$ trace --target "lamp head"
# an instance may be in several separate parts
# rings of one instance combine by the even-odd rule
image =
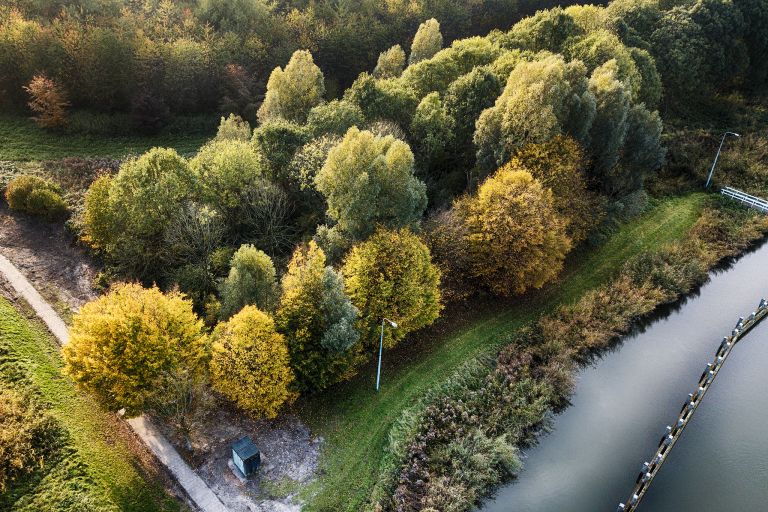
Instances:
[[[392,320],[386,319],[389,324],[390,324],[392,328],[398,328],[398,324]]]

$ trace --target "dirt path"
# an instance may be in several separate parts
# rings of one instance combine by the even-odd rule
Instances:
[[[212,490],[205,483],[184,461],[167,439],[152,425],[148,418],[140,417],[128,420],[129,425],[161,462],[166,466],[193,501],[203,512],[227,512],[227,509]],[[59,341],[61,345],[68,343],[69,339],[66,325],[62,319],[44,299],[20,271],[4,256],[0,255],[0,271],[17,293],[27,301]]]

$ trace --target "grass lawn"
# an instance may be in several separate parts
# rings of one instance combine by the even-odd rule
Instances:
[[[142,153],[156,146],[173,148],[182,154],[194,153],[207,140],[215,134],[176,135],[164,134],[145,136],[117,136],[113,137],[78,134],[60,134],[46,131],[38,127],[30,120],[22,117],[3,115],[0,119],[0,160],[25,161],[53,160],[69,157],[111,157],[118,158],[128,155]]]
[[[10,302],[0,296],[0,368],[0,385],[6,380],[14,381],[19,372],[40,395],[42,401],[50,405],[49,411],[59,422],[66,432],[69,446],[74,450],[76,459],[81,462],[90,481],[121,511],[178,511],[182,507],[175,499],[168,495],[159,483],[151,481],[151,477],[146,478],[138,468],[138,460],[118,431],[119,425],[113,416],[103,412],[93,400],[78,391],[71,380],[61,374],[62,362],[57,345],[42,326],[23,317]],[[48,469],[40,481],[26,482],[26,486],[16,490],[22,495],[9,510],[40,510],[30,500],[47,501],[39,494],[50,493],[53,497],[66,496],[70,471],[55,467]],[[56,501],[56,506],[68,511],[65,503]],[[0,509],[11,505],[0,500]],[[57,499],[49,497],[48,502]]]
[[[627,259],[643,251],[656,248],[681,239],[697,219],[706,199],[705,194],[692,194],[686,196],[662,200],[642,216],[625,225],[603,245],[579,251],[570,256],[561,278],[540,291],[487,308],[459,327],[441,334],[430,334],[430,339],[411,340],[415,347],[402,347],[385,353],[382,374],[382,389],[378,394],[373,391],[374,368],[369,364],[356,379],[328,392],[300,403],[300,414],[316,434],[323,436],[327,442],[321,460],[322,477],[305,492],[308,500],[307,510],[337,511],[341,510],[358,511],[366,501],[378,475],[379,465],[390,427],[403,410],[412,404],[429,389],[444,380],[464,362],[473,357],[491,352],[503,342],[510,333],[560,304],[576,301],[584,293],[610,279]]]

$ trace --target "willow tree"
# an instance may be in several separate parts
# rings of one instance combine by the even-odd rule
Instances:
[[[279,118],[298,123],[304,123],[311,109],[322,102],[325,91],[324,78],[321,70],[315,64],[311,53],[306,50],[297,50],[292,56],[285,69],[278,67],[273,70],[268,81],[264,101],[258,112],[259,121],[263,123],[272,119]]]

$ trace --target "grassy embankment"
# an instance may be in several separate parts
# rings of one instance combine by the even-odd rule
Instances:
[[[192,154],[215,134],[196,133],[191,135],[172,133],[145,136],[137,135],[125,135],[115,136],[49,132],[38,127],[30,120],[19,116],[0,115],[0,160],[13,161],[30,161],[53,160],[69,157],[109,157],[118,158],[128,155],[142,153],[156,146],[174,148],[181,154]]]
[[[479,314],[464,326],[442,335],[418,342],[417,355],[407,348],[397,349],[385,355],[382,390],[377,394],[372,390],[372,367],[366,367],[358,378],[330,392],[302,403],[301,417],[327,441],[320,464],[323,474],[315,484],[305,491],[309,510],[360,510],[378,476],[379,466],[390,428],[403,410],[412,404],[429,389],[443,381],[461,364],[471,358],[494,350],[508,334],[561,304],[574,302],[587,291],[601,285],[611,278],[625,261],[643,251],[658,248],[683,238],[698,217],[706,198],[705,194],[691,194],[686,196],[661,200],[643,215],[624,226],[601,246],[580,251],[571,255],[561,278],[540,291],[499,305]]]
[[[178,511],[182,506],[164,491],[161,485],[142,473],[138,468],[138,460],[118,431],[120,426],[115,417],[102,411],[92,399],[78,391],[71,380],[61,374],[62,362],[57,345],[43,327],[21,315],[8,300],[0,297],[0,385],[17,385],[21,381],[45,404],[49,406],[49,412],[63,428],[67,455],[34,471],[31,477],[22,479],[5,495],[0,494],[0,509],[29,511],[46,509],[69,510],[67,500],[73,492],[87,492],[96,503],[109,502],[120,511]],[[84,471],[86,484],[73,482]]]

